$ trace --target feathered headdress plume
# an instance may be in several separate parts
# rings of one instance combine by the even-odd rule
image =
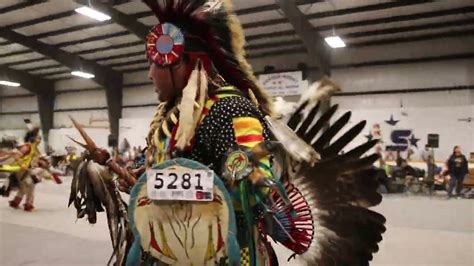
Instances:
[[[207,75],[199,59],[194,69],[192,72],[187,85],[183,90],[183,95],[178,108],[180,112],[179,119],[179,126],[176,132],[176,147],[182,151],[187,146],[191,144],[190,142],[194,134],[195,129],[197,125],[204,106],[207,92]]]
[[[321,100],[327,99],[336,93],[341,91],[341,87],[332,81],[332,80],[325,76],[319,80],[312,83],[300,98],[299,103],[300,104],[307,101],[310,103],[315,103]]]
[[[227,82],[241,90],[246,94],[249,88],[256,97],[263,112],[267,114],[271,114],[271,101],[263,89],[258,86],[254,75],[250,66],[246,60],[244,48],[245,41],[243,31],[241,26],[232,10],[232,4],[227,0],[214,1],[206,0],[142,0],[149,6],[156,16],[160,23],[171,23],[179,28],[184,34],[187,43],[201,43],[200,47],[192,47],[193,50],[199,50],[207,53],[214,66],[218,72]],[[185,45],[185,50],[190,49],[189,45]]]

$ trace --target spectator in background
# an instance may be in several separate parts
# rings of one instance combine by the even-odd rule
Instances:
[[[424,149],[421,154],[421,158],[424,162],[429,163],[430,159],[433,159],[434,161],[434,155],[433,148],[432,150],[428,144],[426,144]]]
[[[427,169],[427,176],[425,181],[428,187],[429,191],[429,195],[432,195],[434,187],[434,184],[435,176],[437,173],[437,168],[435,163],[434,158],[432,155],[428,155],[427,159],[426,157]]]
[[[125,166],[125,162],[126,163],[120,153],[119,149],[116,147],[114,147],[113,150],[112,156],[117,163],[121,166]]]
[[[384,169],[386,164],[382,148],[381,146],[376,146],[375,149],[375,153],[379,155],[379,160],[374,163],[376,167]]]
[[[381,146],[376,146],[375,149],[375,153],[379,155],[379,160],[374,163],[374,169],[376,172],[376,177],[380,185],[379,190],[381,193],[385,193],[389,192],[390,186],[390,181],[388,177],[388,167],[384,159],[383,152],[383,150]]]
[[[407,160],[406,159],[402,157],[401,153],[398,149],[397,153],[396,162],[396,166],[401,169],[403,170],[403,176],[407,176],[418,177],[422,174],[409,165]]]
[[[468,173],[468,165],[466,157],[461,153],[461,148],[458,146],[454,146],[453,153],[450,157],[447,162],[448,170],[450,177],[448,191],[448,198],[452,197],[452,193],[455,186],[456,188],[456,193],[457,197],[461,197],[461,192],[465,175]]]
[[[396,166],[399,167],[403,167],[403,164],[405,160],[402,158],[400,150],[397,150],[396,155]]]
[[[130,155],[130,160],[133,160],[138,156],[139,152],[137,147],[135,146],[134,145]]]
[[[71,146],[65,147],[65,148],[67,152],[65,164],[66,162],[66,165],[65,174],[68,175],[72,174],[74,169],[75,169],[75,164],[78,159],[76,152],[76,148]]]
[[[409,148],[407,152],[407,156],[406,161],[412,161],[412,160],[411,156],[415,153],[413,149],[411,148]]]

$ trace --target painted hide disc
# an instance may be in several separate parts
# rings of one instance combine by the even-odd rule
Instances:
[[[143,250],[162,262],[171,265],[215,265],[229,260],[229,265],[239,265],[239,254],[240,250],[236,238],[236,228],[234,212],[229,195],[218,175],[214,175],[213,201],[204,202],[198,201],[151,200],[147,194],[147,177],[146,172],[139,180],[130,193],[129,218],[130,224],[135,237],[135,243],[139,243]],[[152,168],[163,169],[176,165],[196,169],[210,169],[197,162],[182,158],[166,161]]]
[[[178,62],[181,58],[184,51],[184,36],[180,29],[176,26],[170,23],[164,23],[155,25],[147,36],[146,41],[146,49],[148,58],[157,65],[162,66],[166,66],[174,64]]]

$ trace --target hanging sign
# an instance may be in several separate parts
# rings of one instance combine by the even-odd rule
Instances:
[[[272,96],[282,96],[301,95],[305,83],[303,82],[302,77],[302,71],[295,71],[293,72],[288,72],[265,74],[259,75],[259,81],[262,85],[268,92]]]

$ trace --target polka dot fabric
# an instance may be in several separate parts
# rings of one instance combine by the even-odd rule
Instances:
[[[212,107],[200,126],[197,128],[195,136],[195,145],[192,151],[187,157],[205,164],[218,173],[221,168],[222,158],[223,154],[236,144],[236,140],[232,120],[239,117],[252,117],[260,120],[264,128],[263,134],[265,139],[268,139],[268,131],[265,126],[263,115],[250,100],[241,96],[230,96],[218,100]]]

